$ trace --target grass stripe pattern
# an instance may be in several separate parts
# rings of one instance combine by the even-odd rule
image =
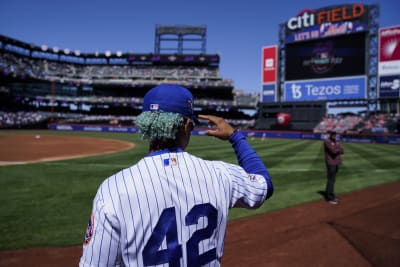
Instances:
[[[118,139],[135,143],[135,148],[122,152],[99,156],[59,161],[0,167],[0,250],[9,249],[50,246],[81,245],[91,209],[92,201],[98,187],[103,180],[117,171],[134,164],[147,153],[148,147],[147,143],[141,140],[137,134],[78,132],[63,132],[43,131],[38,134],[76,135]],[[230,215],[230,220],[246,217],[322,199],[316,192],[325,188],[326,177],[322,141],[279,139],[268,139],[248,138],[249,142],[260,156],[268,168],[274,183],[275,191],[271,199],[258,210],[232,209]],[[400,150],[398,146],[388,145],[344,143],[344,160],[337,176],[335,191],[339,195],[364,188],[400,179]],[[236,159],[230,144],[211,137],[193,136],[187,151],[197,156],[212,160],[222,160],[236,164]]]

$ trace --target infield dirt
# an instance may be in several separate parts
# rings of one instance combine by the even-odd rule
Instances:
[[[10,165],[49,161],[68,159],[91,156],[95,155],[111,153],[118,151],[126,150],[134,147],[134,144],[114,139],[96,138],[76,136],[70,136],[27,134],[13,134],[5,132],[0,133],[0,165]]]

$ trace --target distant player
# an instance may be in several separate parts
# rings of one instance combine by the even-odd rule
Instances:
[[[334,190],[335,183],[336,179],[336,175],[342,162],[341,155],[345,153],[340,143],[336,139],[336,132],[332,131],[328,131],[329,136],[324,142],[325,160],[327,172],[327,180],[325,194],[326,199],[329,203],[334,204],[338,204],[338,200],[335,195]]]
[[[222,256],[229,209],[234,207],[257,208],[273,194],[273,187],[268,171],[261,160],[240,132],[235,131],[224,119],[213,116],[199,115],[201,119],[206,120],[216,127],[207,130],[205,134],[224,140],[229,140],[235,152],[240,166],[220,161],[210,161],[199,158],[184,151],[188,145],[194,123],[198,122],[193,111],[193,96],[187,89],[174,85],[160,85],[150,90],[144,97],[143,112],[137,117],[136,124],[140,128],[142,137],[149,140],[149,154],[134,165],[115,174],[104,181],[100,186],[93,202],[93,210],[89,222],[83,246],[83,254],[80,260],[80,266],[220,266]]]

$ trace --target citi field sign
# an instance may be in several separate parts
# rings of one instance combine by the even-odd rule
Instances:
[[[368,6],[360,4],[354,4],[350,5],[345,5],[321,8],[316,10],[310,9],[305,9],[299,12],[298,15],[289,19],[286,24],[286,42],[302,41],[311,39],[315,39],[324,37],[361,31],[364,31],[368,29]]]

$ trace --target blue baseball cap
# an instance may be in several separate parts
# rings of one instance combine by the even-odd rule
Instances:
[[[169,84],[162,84],[155,87],[148,91],[144,97],[142,111],[151,111],[168,112],[177,113],[189,118],[197,124],[200,124],[195,114],[193,109],[194,103],[193,96],[189,90],[183,87],[177,85]]]

